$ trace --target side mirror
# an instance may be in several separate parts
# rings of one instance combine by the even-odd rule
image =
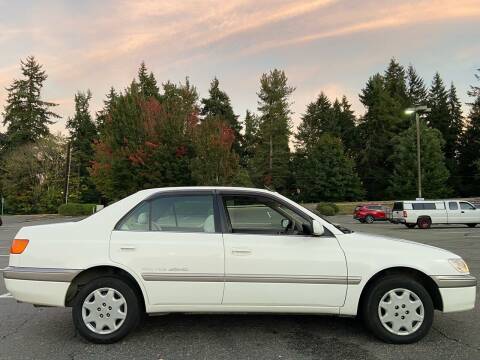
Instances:
[[[315,236],[319,236],[323,235],[325,230],[324,229],[323,225],[318,221],[314,219],[312,222],[313,228],[313,235]]]

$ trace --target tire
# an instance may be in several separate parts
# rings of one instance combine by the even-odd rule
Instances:
[[[468,223],[470,224],[466,224],[468,227],[473,228],[478,224],[472,223]]]
[[[365,222],[369,224],[372,224],[375,220],[373,216],[369,215],[368,214],[365,218]]]
[[[399,344],[404,344],[416,342],[423,338],[429,331],[433,323],[434,311],[433,302],[429,294],[422,284],[410,277],[398,274],[386,276],[378,281],[369,289],[365,300],[362,305],[362,315],[366,326],[376,337],[385,342]],[[389,305],[388,301],[393,302],[391,297],[393,293],[397,296],[403,295],[403,301],[397,298],[398,305]],[[410,332],[406,326],[408,323],[411,327]],[[382,323],[381,316],[387,318]],[[388,321],[390,315],[392,319],[392,323]],[[416,300],[416,304],[412,304],[412,300]],[[397,310],[394,306],[398,306]]]
[[[408,223],[405,223],[405,226],[410,229],[416,228],[414,227],[418,224],[413,223],[415,224]]]
[[[358,219],[360,223],[365,223],[365,219]]]
[[[431,226],[432,222],[430,218],[431,217],[421,217],[417,219],[417,224],[420,229],[429,229]]]
[[[93,280],[81,288],[75,298],[72,308],[73,321],[76,328],[82,337],[91,342],[104,344],[111,343],[118,341],[130,333],[140,322],[142,315],[141,305],[138,297],[132,286],[128,282],[121,278],[117,277],[102,277]],[[105,321],[105,324],[101,329],[99,324],[94,321],[90,322],[84,321],[84,317],[88,320],[90,314],[92,314],[91,320]],[[100,298],[101,300],[97,305],[97,302]],[[100,315],[96,314],[98,309]]]

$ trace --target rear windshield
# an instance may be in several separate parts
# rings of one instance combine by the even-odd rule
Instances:
[[[403,211],[403,202],[395,202],[393,206],[393,211]]]

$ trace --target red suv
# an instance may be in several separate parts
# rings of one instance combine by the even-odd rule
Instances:
[[[376,204],[368,204],[364,205],[359,205],[355,208],[353,216],[354,219],[358,220],[362,223],[367,223],[371,224],[375,221],[383,220],[382,221],[388,220],[388,208],[382,205]]]

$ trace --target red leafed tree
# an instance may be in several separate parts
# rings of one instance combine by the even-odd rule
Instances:
[[[196,90],[188,84],[181,85],[164,84],[164,95],[153,96],[144,94],[140,85],[134,82],[125,91],[109,102],[109,107],[102,112],[103,121],[99,140],[94,144],[95,158],[89,171],[99,191],[109,200],[119,199],[144,188],[178,185],[191,185],[190,162],[193,151],[191,136],[194,128],[199,122]]]
[[[192,161],[191,166],[192,175],[195,181],[200,185],[231,185],[235,183],[235,179],[239,170],[239,160],[238,156],[232,149],[235,139],[234,131],[223,121],[219,119],[210,119],[212,120],[202,122],[202,124],[195,127],[193,140],[195,152],[195,157]]]

